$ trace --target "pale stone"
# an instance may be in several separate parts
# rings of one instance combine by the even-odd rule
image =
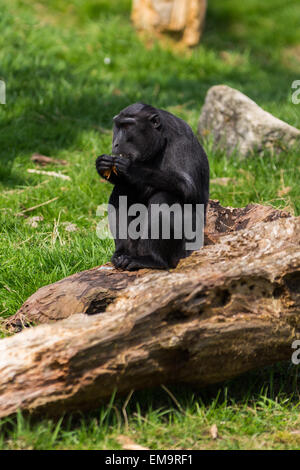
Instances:
[[[275,117],[258,106],[255,102],[239,91],[224,85],[218,85],[209,89],[202,110],[198,126],[198,132],[204,138],[212,135],[215,146],[222,148],[230,155],[236,148],[240,154],[244,156],[255,153],[261,153],[266,150],[276,153],[294,146],[299,146],[300,140],[300,131],[294,127]]]

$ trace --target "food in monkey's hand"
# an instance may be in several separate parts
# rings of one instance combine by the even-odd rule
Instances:
[[[107,179],[109,179],[111,175],[112,171],[115,175],[118,175],[117,169],[115,165],[113,164],[111,168],[108,169],[101,172],[102,175]],[[115,157],[125,157],[125,155],[121,154],[119,155],[112,155],[111,157],[113,162]]]
[[[112,172],[116,174],[117,176],[117,170],[115,165],[111,165],[113,166],[109,169],[103,171],[102,174],[106,179],[109,179],[111,175]],[[114,159],[114,156],[111,156],[112,160]]]
[[[103,176],[107,179],[109,179],[111,175],[112,172],[116,174],[117,176],[117,171],[115,165],[113,165],[111,169],[107,170],[106,169],[103,173]]]

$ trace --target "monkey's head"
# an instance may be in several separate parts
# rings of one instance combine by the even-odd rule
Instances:
[[[131,157],[133,161],[145,161],[155,157],[161,150],[164,145],[164,139],[162,131],[162,125],[158,110],[148,105],[140,103],[136,103],[124,109],[114,118],[112,153],[115,155],[122,155]]]

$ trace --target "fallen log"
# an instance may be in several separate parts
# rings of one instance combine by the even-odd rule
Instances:
[[[52,415],[67,411],[92,408],[102,401],[109,399],[116,389],[121,394],[147,387],[170,383],[196,383],[201,386],[222,381],[252,369],[290,358],[292,342],[300,337],[300,219],[270,208],[254,205],[241,209],[223,208],[213,200],[210,205],[206,240],[208,245],[180,262],[177,268],[169,272],[145,270],[136,273],[118,272],[109,265],[80,273],[41,289],[31,297],[8,323],[11,328],[19,327],[19,323],[53,322],[32,328],[0,341],[0,417],[11,415],[18,410],[41,412]]]
[[[100,313],[105,311],[108,305],[116,299],[120,292],[136,280],[142,278],[151,271],[147,269],[136,272],[120,271],[113,268],[110,262],[103,266],[99,266],[89,270],[77,273],[53,284],[41,288],[26,301],[17,313],[8,319],[5,323],[6,328],[11,331],[19,331],[25,326],[32,324],[48,323],[66,318],[75,313],[85,313],[89,315]],[[210,200],[208,208],[205,244],[209,245],[220,243],[222,237],[236,231],[246,228],[250,228],[259,222],[269,222],[276,219],[290,217],[289,213],[258,204],[250,204],[243,208],[222,207],[218,201]],[[206,251],[199,253],[203,262],[209,267],[216,262],[220,262],[218,258],[213,260],[208,257]],[[180,264],[175,272],[180,271],[182,264]]]

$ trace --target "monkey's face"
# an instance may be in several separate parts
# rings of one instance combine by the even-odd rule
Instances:
[[[150,159],[157,154],[162,145],[162,137],[160,127],[159,115],[127,115],[121,112],[120,114],[114,117],[112,152],[115,155],[123,155],[129,157],[134,161],[145,161]]]

